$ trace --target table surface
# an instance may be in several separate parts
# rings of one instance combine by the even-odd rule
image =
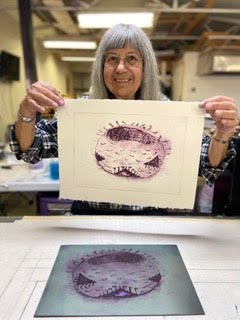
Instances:
[[[55,260],[60,245],[78,244],[173,244],[177,245],[188,271],[205,312],[205,316],[185,316],[131,317],[131,319],[208,320],[223,320],[240,319],[240,219],[222,219],[199,217],[154,217],[92,216],[59,216],[57,217],[26,217],[13,223],[0,223],[1,234],[0,251],[0,319],[9,320],[32,320],[33,316],[45,286]],[[84,320],[95,318],[89,317],[84,317]],[[117,317],[117,319],[126,319],[126,317]],[[58,318],[41,318],[52,320]],[[113,319],[113,317],[106,317],[107,320]],[[66,317],[60,319],[71,319]]]

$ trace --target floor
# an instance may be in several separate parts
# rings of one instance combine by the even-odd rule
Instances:
[[[33,216],[37,214],[37,198],[35,193],[23,193],[18,192],[14,193],[0,193],[0,216],[19,216],[26,215]]]

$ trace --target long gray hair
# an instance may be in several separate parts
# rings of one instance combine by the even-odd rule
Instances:
[[[144,32],[139,28],[134,25],[128,24],[118,24],[106,31],[98,47],[96,54],[96,59],[93,65],[91,80],[90,98],[97,99],[106,99],[110,97],[104,82],[103,74],[104,60],[105,55],[108,50],[124,48],[128,45],[139,51],[143,60],[143,78],[138,94],[138,98],[144,100],[165,100],[164,96],[161,92],[160,87],[158,67],[152,46],[150,41]]]

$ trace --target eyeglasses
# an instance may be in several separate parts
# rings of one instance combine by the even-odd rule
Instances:
[[[123,60],[125,66],[130,68],[136,65],[143,59],[140,57],[136,54],[130,54],[128,55],[124,58],[120,58],[119,56],[111,54],[110,54],[105,57],[105,64],[107,64],[112,67],[117,67],[122,59],[122,62]]]

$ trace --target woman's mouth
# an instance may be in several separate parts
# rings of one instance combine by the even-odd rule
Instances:
[[[131,79],[114,79],[115,81],[116,82],[120,84],[124,84],[129,82]]]

